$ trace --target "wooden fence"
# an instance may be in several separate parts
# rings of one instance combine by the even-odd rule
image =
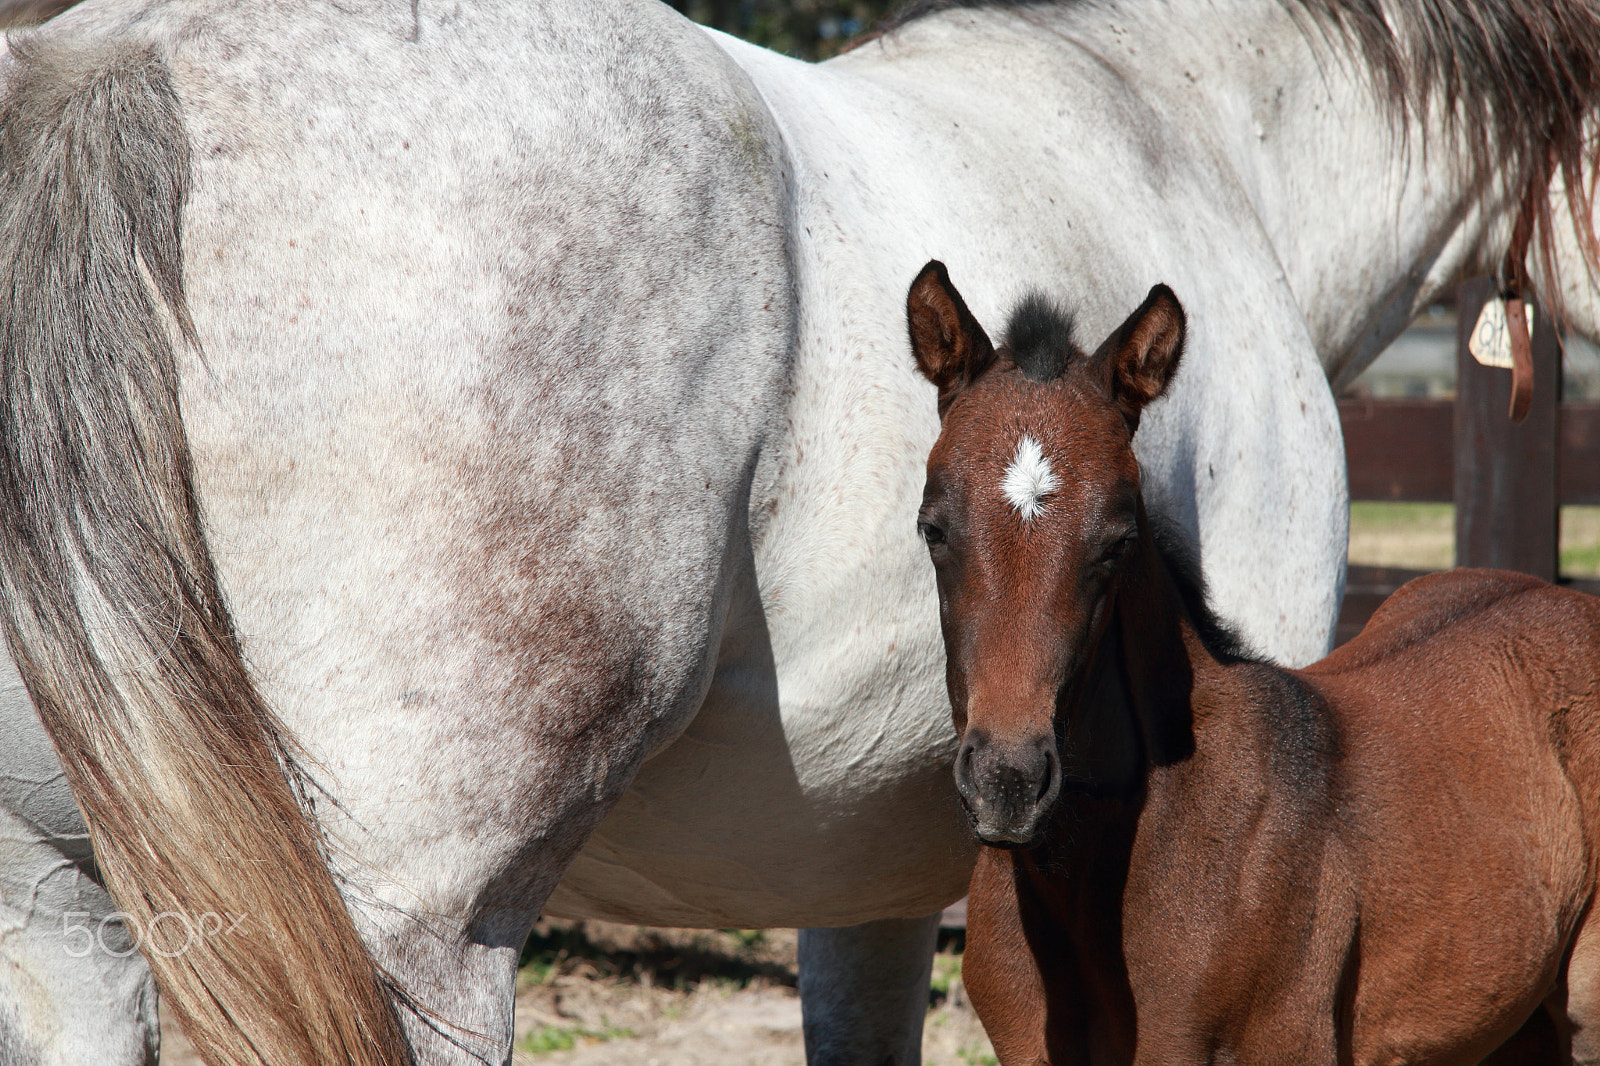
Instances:
[[[1457,395],[1455,400],[1339,400],[1353,500],[1430,501],[1455,503],[1456,565],[1498,567],[1526,572],[1550,581],[1559,578],[1559,507],[1563,504],[1600,505],[1600,403],[1560,403],[1561,351],[1559,338],[1546,314],[1536,314],[1532,340],[1535,371],[1533,407],[1524,423],[1513,427],[1508,418],[1511,372],[1479,365],[1468,352],[1466,341],[1484,303],[1495,294],[1491,280],[1478,278],[1463,285],[1458,302]],[[1336,639],[1341,643],[1353,636],[1390,591],[1422,571],[1352,566]],[[1562,579],[1566,583],[1600,594],[1600,581]]]

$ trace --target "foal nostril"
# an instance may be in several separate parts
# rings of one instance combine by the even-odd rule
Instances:
[[[976,788],[973,771],[973,756],[977,745],[970,735],[963,738],[955,764],[954,773],[957,789],[963,797],[970,798]]]
[[[1043,753],[1045,762],[1034,801],[1038,803],[1044,802],[1053,790],[1059,779],[1059,761],[1057,753],[1053,745],[1044,749]]]

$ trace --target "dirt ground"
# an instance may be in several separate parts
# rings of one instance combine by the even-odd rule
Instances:
[[[518,993],[513,1066],[804,1066],[800,1008],[795,988],[796,933],[792,930],[726,931],[650,929],[597,922],[540,922],[524,953]],[[960,982],[959,939],[947,936],[936,961],[923,1045],[925,1066],[993,1066],[996,1059],[976,1017],[964,999]],[[162,1066],[200,1066],[201,1061],[175,1025],[164,1020]]]

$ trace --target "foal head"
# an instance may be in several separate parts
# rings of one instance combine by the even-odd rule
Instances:
[[[1026,844],[1038,835],[1063,783],[1056,733],[1058,707],[1073,707],[1109,623],[1116,592],[1147,548],[1132,437],[1144,406],[1163,392],[1177,367],[1184,337],[1184,312],[1170,290],[1160,284],[1092,356],[1075,347],[1067,318],[1040,297],[1029,297],[1014,311],[1003,347],[996,351],[937,261],[927,264],[908,293],[908,323],[919,370],[938,387],[942,432],[930,456],[919,529],[936,567],[952,710],[961,739],[955,780],[979,838],[991,844]]]

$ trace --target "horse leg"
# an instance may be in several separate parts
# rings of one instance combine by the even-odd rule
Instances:
[[[1591,920],[1592,911],[1575,935],[1565,974],[1566,1000],[1563,1018],[1557,1018],[1557,1027],[1566,1033],[1570,1041],[1570,1061],[1581,1066],[1595,1066],[1600,1063],[1600,938]]]
[[[156,1062],[159,1041],[154,980],[107,892],[29,823],[0,807],[0,1065],[11,1066],[145,1066]]]
[[[940,913],[921,918],[879,920],[848,927],[803,929],[799,935],[799,982],[807,1060],[810,1066],[889,1066],[914,1066],[919,1063],[923,1020],[928,1007],[929,984]]]
[[[1049,1064],[1064,1066],[1079,1061],[1072,1032],[1074,1019],[1052,1017],[1043,974],[1025,929],[1012,855],[985,848],[979,854],[968,897],[968,935],[962,970],[963,984],[1002,1064]]]

